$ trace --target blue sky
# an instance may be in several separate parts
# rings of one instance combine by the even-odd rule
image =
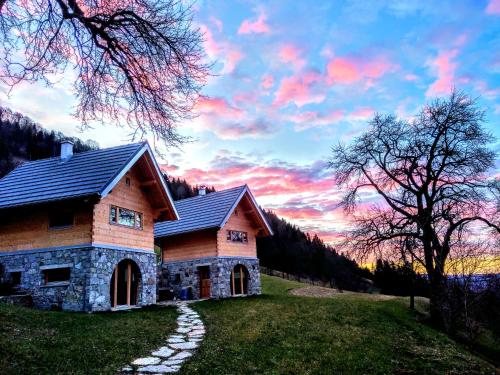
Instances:
[[[340,141],[347,142],[366,128],[366,124],[375,111],[410,118],[427,101],[437,96],[447,96],[453,87],[479,98],[477,103],[487,111],[488,129],[500,139],[500,1],[308,1],[199,1],[195,3],[195,23],[205,34],[205,49],[209,60],[214,62],[213,73],[202,93],[208,96],[197,105],[198,118],[179,125],[181,133],[192,136],[195,141],[179,150],[167,150],[162,161],[166,170],[174,176],[186,177],[191,183],[204,183],[222,188],[247,182],[263,206],[270,208],[307,229],[321,234],[326,240],[334,240],[337,232],[349,224],[343,212],[333,209],[340,196],[325,165],[332,145]],[[76,102],[72,86],[72,73],[68,71],[51,87],[35,84],[21,84],[8,97],[4,89],[0,94],[0,104],[28,115],[48,128],[96,141],[103,147],[126,143],[128,130],[97,126],[82,133],[77,132],[78,121],[70,116]]]

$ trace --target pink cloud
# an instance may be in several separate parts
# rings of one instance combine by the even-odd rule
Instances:
[[[373,108],[369,107],[359,107],[349,114],[350,119],[359,120],[365,120],[370,119],[373,115],[375,111]]]
[[[486,9],[486,13],[492,15],[500,15],[500,0],[490,0]]]
[[[279,106],[283,106],[293,102],[299,107],[300,107],[306,104],[315,103],[321,103],[325,98],[325,94],[320,88],[319,84],[322,80],[321,74],[315,71],[312,70],[289,77],[283,78],[275,94],[275,99],[272,105]]]
[[[369,60],[365,59],[342,57],[334,57],[327,65],[327,79],[329,84],[352,84],[364,80],[368,80],[368,81],[379,78],[388,73],[395,71],[398,67],[383,57],[379,57]]]
[[[274,78],[271,74],[267,74],[262,77],[261,86],[264,89],[270,89],[274,84]]]
[[[218,31],[218,32],[222,32],[223,28],[223,24],[221,20],[215,17],[211,16],[210,19],[210,20],[216,27]]]
[[[297,219],[317,219],[323,217],[324,213],[320,210],[312,207],[280,207],[273,210],[279,215],[290,218]]]
[[[455,79],[456,63],[452,60],[458,55],[458,50],[454,49],[453,50],[440,52],[436,58],[430,60],[428,64],[435,73],[437,78],[430,86],[426,92],[426,96],[438,96],[444,94],[448,94],[454,85]]]
[[[241,109],[237,108],[229,104],[225,98],[217,97],[201,97],[198,101],[195,107],[195,112],[199,114],[212,115],[218,116],[223,118],[242,119],[246,113]]]
[[[221,61],[224,66],[221,73],[232,73],[235,69],[239,61],[243,60],[244,55],[238,47],[224,40],[218,41],[214,38],[212,31],[205,25],[201,25],[200,28],[204,35],[204,47],[209,58]]]
[[[408,81],[416,81],[418,78],[418,76],[414,74],[413,74],[409,73],[411,74],[406,74],[404,77],[405,80]]]
[[[238,34],[242,34],[263,33],[270,33],[270,28],[268,24],[266,24],[266,16],[263,11],[260,11],[259,15],[256,21],[252,21],[248,19],[245,19],[240,26],[238,30]]]
[[[302,50],[294,44],[289,43],[282,46],[279,51],[279,57],[281,61],[287,64],[292,64],[296,69],[300,69],[305,66],[306,62],[301,56],[302,54]]]

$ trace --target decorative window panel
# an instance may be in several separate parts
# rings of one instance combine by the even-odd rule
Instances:
[[[232,230],[228,230],[227,233],[227,240],[233,242],[247,243],[248,241],[248,237],[247,232],[237,231]]]
[[[141,230],[143,227],[143,214],[132,210],[119,207],[115,206],[111,206],[110,211],[110,224],[116,224],[121,225]]]

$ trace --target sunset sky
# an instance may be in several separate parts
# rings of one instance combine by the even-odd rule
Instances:
[[[487,111],[488,129],[500,139],[500,0],[482,1],[278,1],[268,2],[246,1],[200,1],[195,4],[195,21],[204,33],[206,54],[214,64],[212,74],[203,92],[207,96],[197,104],[198,118],[179,125],[181,133],[193,137],[194,141],[179,150],[168,150],[161,162],[169,175],[186,178],[190,183],[213,185],[218,189],[248,183],[261,205],[301,226],[305,230],[317,233],[326,241],[334,241],[339,231],[346,228],[348,221],[341,209],[336,209],[340,195],[326,166],[331,146],[339,142],[347,142],[365,129],[374,112],[393,113],[406,118],[414,115],[424,103],[434,97],[448,95],[453,86],[479,98],[479,104]],[[0,85],[0,104],[27,115],[45,127],[85,139],[94,139],[102,148],[128,142],[126,129],[99,126],[81,133],[77,131],[78,122],[70,116],[76,101],[72,90],[73,74],[69,71],[50,88],[39,84],[21,84],[8,96]],[[500,151],[500,141],[491,146]]]

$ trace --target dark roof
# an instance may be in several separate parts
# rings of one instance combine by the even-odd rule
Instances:
[[[156,223],[154,229],[154,234],[156,238],[213,228],[222,228],[231,213],[237,205],[246,192],[248,193],[269,230],[271,234],[273,233],[259,207],[256,203],[247,185],[237,187],[201,196],[180,200],[175,202],[175,206],[179,215],[179,220]]]
[[[24,163],[0,180],[0,209],[11,207],[96,195],[105,195],[109,192],[122,176],[149,147],[146,142],[141,142],[127,145],[79,153],[74,154],[69,160],[63,161],[57,157]]]

